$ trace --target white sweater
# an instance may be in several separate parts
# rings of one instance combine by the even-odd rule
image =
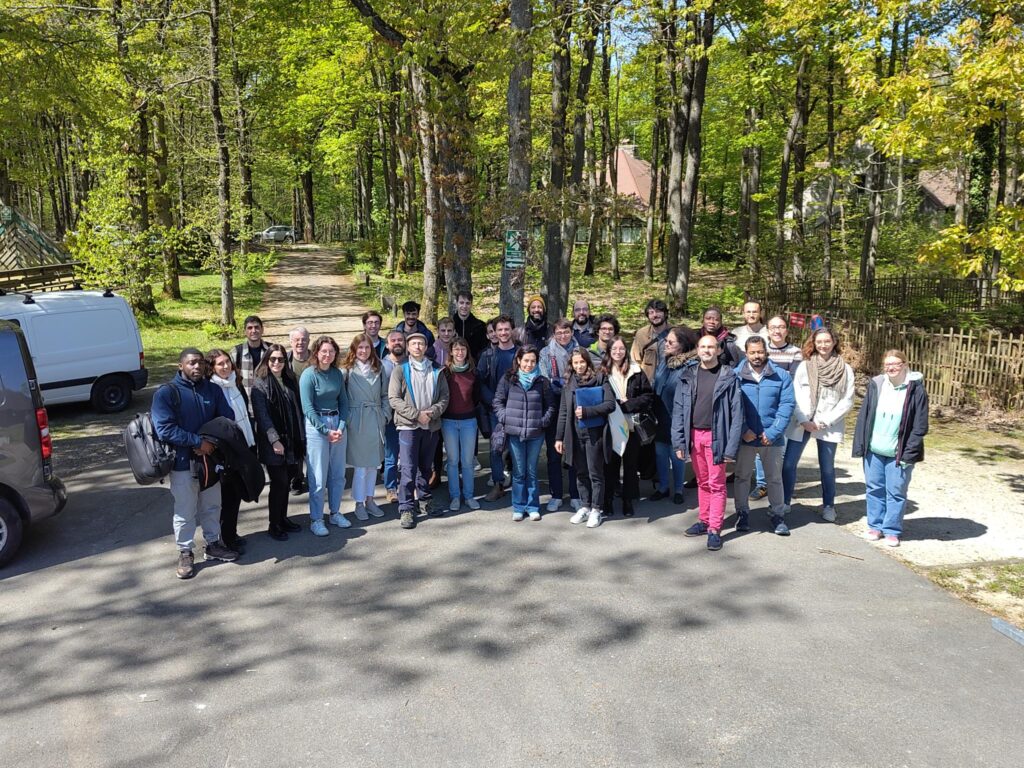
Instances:
[[[813,414],[809,414],[811,399],[810,386],[805,362],[800,362],[793,375],[793,380],[796,404],[791,424],[787,434],[789,439],[802,440],[805,432],[801,422],[810,421],[824,424],[825,428],[812,433],[813,437],[835,443],[842,443],[845,429],[845,417],[852,410],[854,394],[854,373],[849,365],[845,364],[846,378],[845,392],[841,397],[835,388],[821,386],[816,409]]]

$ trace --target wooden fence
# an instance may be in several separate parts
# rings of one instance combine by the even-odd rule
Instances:
[[[910,276],[878,277],[871,283],[835,280],[828,282],[817,280],[778,283],[770,282],[753,287],[749,292],[752,299],[762,298],[765,304],[776,306],[795,305],[815,307],[818,312],[828,310],[863,311],[868,304],[885,311],[902,308],[917,302],[936,298],[952,311],[976,311],[986,307],[1009,305],[1024,305],[1024,292],[1009,292],[997,290],[988,280],[973,278],[962,279],[947,277]]]
[[[825,321],[837,330],[845,347],[850,348],[849,362],[865,374],[880,374],[883,353],[890,348],[900,349],[907,354],[912,369],[923,373],[931,404],[957,408],[968,406],[994,406],[1009,410],[1024,409],[1024,337],[1005,334],[995,331],[963,331],[951,328],[941,332],[926,331],[891,320],[867,317],[863,314],[832,312]],[[783,308],[783,313],[820,311],[790,305]],[[798,335],[793,333],[793,341],[797,344]]]

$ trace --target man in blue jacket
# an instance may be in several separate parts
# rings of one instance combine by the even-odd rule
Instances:
[[[707,548],[713,552],[722,548],[721,532],[727,499],[726,463],[735,461],[739,448],[743,416],[738,380],[735,371],[719,360],[719,345],[716,336],[705,335],[697,341],[697,363],[687,363],[679,379],[673,403],[671,437],[677,458],[692,461],[698,487],[699,520],[684,532],[688,536],[707,535]]]
[[[194,576],[193,542],[197,526],[202,527],[206,543],[205,558],[233,562],[239,554],[223,545],[220,532],[221,489],[219,483],[202,482],[199,464],[193,472],[193,462],[209,456],[214,451],[215,445],[198,434],[204,424],[216,417],[221,416],[234,421],[235,415],[220,389],[205,377],[205,361],[199,349],[185,348],[179,356],[179,371],[168,385],[160,387],[154,395],[151,407],[151,417],[159,439],[174,446],[176,454],[175,463],[170,474],[170,488],[174,502],[173,526],[179,554],[176,576],[182,580]]]
[[[736,530],[741,531],[749,530],[749,494],[751,477],[756,457],[760,456],[765,478],[769,503],[770,530],[781,536],[788,536],[790,532],[785,522],[786,506],[784,502],[781,469],[785,446],[785,434],[795,406],[794,388],[789,374],[769,361],[766,341],[759,335],[749,335],[744,343],[746,358],[737,367],[744,417],[742,441],[737,458],[735,478],[734,497],[737,514]]]

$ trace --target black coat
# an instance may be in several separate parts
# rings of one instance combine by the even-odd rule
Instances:
[[[902,417],[899,428],[895,461],[913,464],[924,460],[924,438],[929,429],[928,414],[929,405],[927,393],[920,378],[909,379]],[[855,458],[864,457],[870,448],[871,436],[883,374],[873,378],[870,382],[857,418],[853,441],[852,454]]]
[[[499,423],[503,424],[506,435],[526,439],[543,437],[546,429],[555,416],[555,401],[549,381],[539,374],[530,389],[525,391],[517,376],[512,379],[504,375],[499,383],[493,403],[493,408]]]
[[[574,373],[566,383],[561,396],[555,440],[563,443],[562,461],[565,466],[573,466],[575,435],[575,399],[574,394],[577,387],[577,378]],[[610,435],[607,428],[607,416],[614,411],[616,401],[610,384],[604,374],[599,372],[596,376],[593,386],[603,386],[604,397],[600,405],[583,408],[584,417],[601,416],[605,417],[604,426],[592,428],[591,432],[602,435],[606,460],[612,448]]]
[[[299,391],[286,378],[283,385],[271,375],[263,378],[254,378],[252,392],[252,408],[256,422],[254,430],[259,458],[265,465],[294,465],[302,461],[306,454],[305,435],[301,410],[301,401]],[[284,456],[275,454],[272,445],[279,440],[285,448]]]
[[[233,419],[217,417],[202,425],[199,433],[201,437],[215,444],[217,454],[222,460],[226,469],[237,473],[240,479],[241,499],[250,502],[257,501],[264,487],[265,479],[263,468],[255,454],[250,450],[245,437]]]
[[[474,360],[479,361],[480,355],[488,346],[489,342],[487,338],[485,323],[470,313],[464,321],[456,312],[452,318],[457,336],[466,340]]]
[[[655,404],[655,395],[650,382],[642,370],[636,370],[628,376],[626,383],[626,401],[619,403],[621,411],[626,414],[646,412],[653,412]]]

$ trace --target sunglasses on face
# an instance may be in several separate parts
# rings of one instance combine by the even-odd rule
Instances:
[[[268,362],[272,364],[275,363],[282,363],[286,362],[286,358],[281,356],[272,356],[268,358]]]

